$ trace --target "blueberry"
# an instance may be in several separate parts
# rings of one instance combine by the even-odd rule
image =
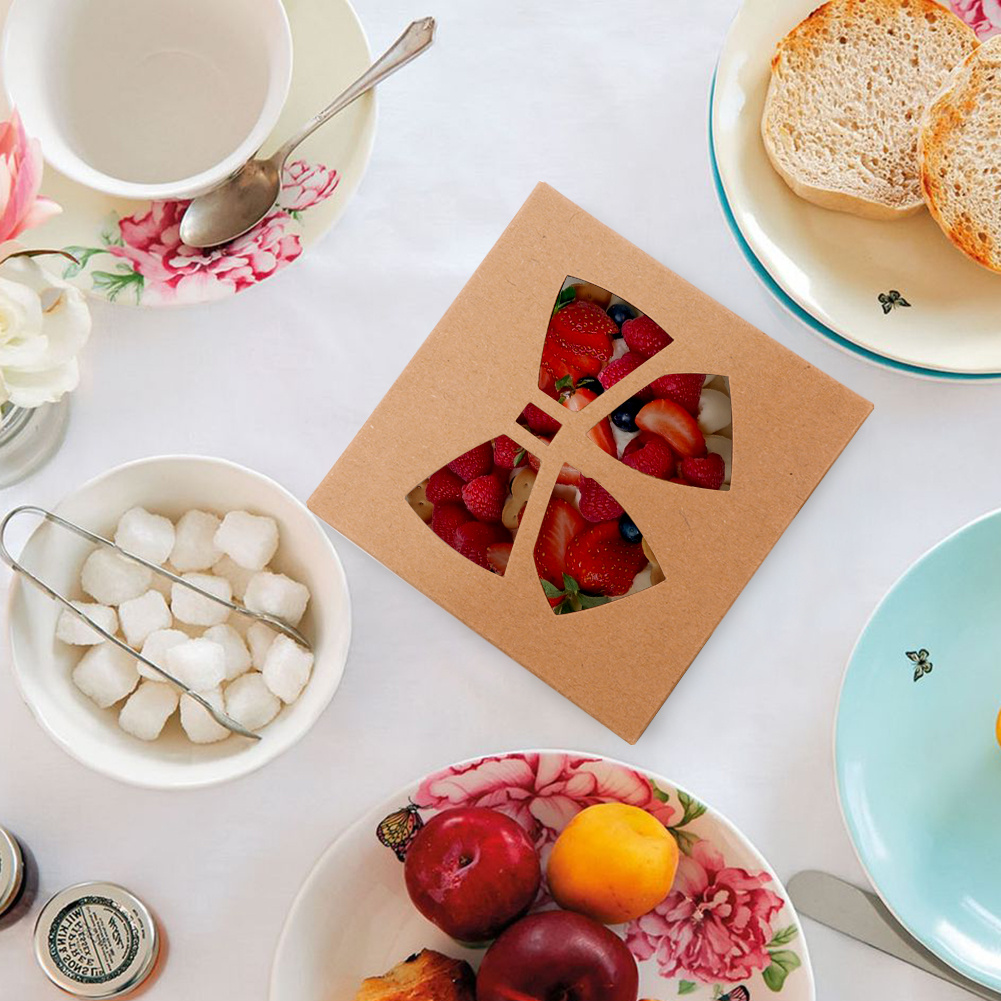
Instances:
[[[635,432],[639,430],[635,422],[635,418],[640,409],[644,406],[644,402],[637,397],[633,397],[625,402],[611,414],[611,422],[621,430],[628,432]]]
[[[628,320],[635,318],[635,313],[629,306],[623,303],[617,303],[607,308],[607,314],[613,321],[621,329],[622,324]]]
[[[636,544],[640,543],[642,539],[642,534],[628,514],[624,513],[619,517],[619,531],[622,538],[626,543]]]
[[[592,376],[584,376],[576,382],[576,389],[587,389],[595,393],[596,396],[600,396],[604,392],[604,388],[598,379]]]

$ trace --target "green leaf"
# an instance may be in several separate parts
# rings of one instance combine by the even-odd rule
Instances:
[[[679,791],[678,796],[679,800],[684,812],[683,818],[677,826],[682,827],[701,817],[706,811],[707,807],[684,792]]]
[[[660,788],[654,780],[648,779],[654,797],[661,802],[666,803],[670,801],[670,797],[669,794]]]
[[[564,572],[563,575],[564,588],[567,595],[576,595],[579,591],[579,586],[574,578]]]
[[[794,940],[798,934],[798,929],[795,925],[791,925],[776,932],[766,948],[770,949],[785,945]]]
[[[680,851],[684,854],[690,856],[694,845],[701,840],[698,836],[690,832],[682,830],[677,827],[669,827],[668,829],[678,844]]]
[[[555,389],[560,394],[574,390],[574,383],[573,379],[570,375],[566,375],[558,380],[555,384]]]
[[[525,458],[527,454],[527,449],[521,448],[516,454],[514,458],[514,467],[519,466]]]
[[[565,598],[561,603],[554,607],[554,613],[558,615],[571,613],[577,610],[573,606],[569,598]]]
[[[577,596],[582,608],[586,609],[600,606],[607,603],[611,600],[605,596],[593,596],[578,592]]]
[[[564,592],[551,583],[548,579],[540,578],[543,590],[548,598],[562,597]]]
[[[104,291],[109,301],[115,301],[122,292],[131,287],[135,293],[136,304],[140,302],[144,286],[144,277],[137,272],[131,270],[127,273],[117,273],[97,271],[91,273],[94,289]]]
[[[801,962],[797,954],[789,950],[769,951],[773,962],[763,973],[763,978],[769,989],[775,992],[781,991],[788,975],[800,966]]]
[[[678,987],[678,995],[686,995],[692,993],[696,990],[697,986],[696,982],[685,980],[680,980]]]
[[[79,274],[86,266],[92,256],[106,252],[104,248],[90,248],[72,245],[62,249],[77,259],[76,263],[71,263],[64,267],[63,274],[63,278],[72,278]]]
[[[574,286],[569,286],[561,291],[556,302],[553,312],[553,315],[566,305],[575,300],[576,296],[576,292]]]

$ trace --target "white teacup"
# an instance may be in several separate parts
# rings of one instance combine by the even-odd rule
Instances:
[[[292,73],[292,37],[282,0],[13,0],[3,36],[2,69],[8,101],[19,111],[29,136],[39,139],[48,164],[86,186],[123,198],[146,199],[186,199],[214,187],[256,152],[274,127],[286,99]]]

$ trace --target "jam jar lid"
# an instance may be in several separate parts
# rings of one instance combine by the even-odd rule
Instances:
[[[54,896],[44,905],[35,926],[34,941],[36,958],[49,979],[64,991],[79,998],[100,999],[121,997],[138,987],[152,972],[158,956],[159,938],[155,921],[146,906],[128,891],[112,883],[88,882],[69,887]]]
[[[24,879],[24,863],[20,846],[14,837],[2,827],[0,827],[0,915],[6,912],[16,901]]]

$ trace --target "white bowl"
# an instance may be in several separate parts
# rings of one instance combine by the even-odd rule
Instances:
[[[101,710],[75,687],[70,675],[83,650],[57,641],[55,629],[61,606],[18,575],[11,586],[8,612],[12,668],[20,693],[42,727],[68,753],[95,771],[131,784],[160,789],[194,788],[218,783],[250,773],[280,755],[304,736],[326,707],[340,683],[348,651],[351,627],[349,595],[341,561],[317,520],[300,501],[268,477],[222,459],[193,456],[165,456],[140,460],[114,468],[80,487],[55,509],[58,514],[106,537],[113,532],[120,514],[137,504],[175,519],[193,507],[223,512],[242,508],[277,519],[282,540],[273,566],[306,585],[313,596],[299,628],[314,646],[315,662],[312,677],[297,702],[284,708],[256,742],[234,735],[216,744],[195,745],[187,739],[174,716],[159,739],[148,744],[127,734],[117,724],[117,708]],[[19,562],[62,593],[77,597],[80,568],[92,545],[52,523],[41,523],[24,546]]]
[[[45,159],[56,169],[84,185],[122,198],[160,200],[189,198],[217,185],[257,151],[276,123],[287,96],[292,74],[292,35],[282,0],[14,0],[6,21],[2,52],[4,82],[9,102],[18,109],[29,135],[40,140]]]

